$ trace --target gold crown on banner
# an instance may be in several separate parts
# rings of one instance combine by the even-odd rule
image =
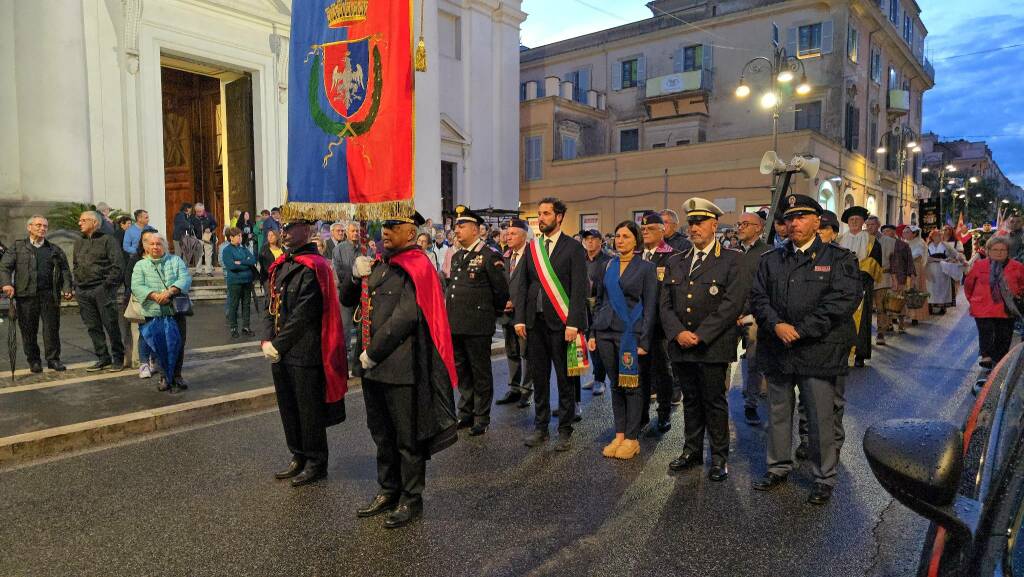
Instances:
[[[370,0],[337,0],[325,10],[328,22],[330,28],[337,28],[365,20]]]

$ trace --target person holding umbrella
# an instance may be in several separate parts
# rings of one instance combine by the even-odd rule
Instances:
[[[166,241],[160,234],[152,233],[144,237],[145,256],[133,267],[131,291],[140,304],[145,318],[140,327],[140,334],[157,360],[162,371],[158,391],[180,392],[189,388],[181,374],[186,336],[186,316],[191,315],[191,304],[187,297],[192,283],[192,277],[184,261],[179,257],[168,252]]]

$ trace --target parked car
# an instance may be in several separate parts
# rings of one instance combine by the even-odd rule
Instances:
[[[970,577],[1024,576],[1024,441],[1022,434],[1024,415],[1024,345],[1019,345],[993,370],[988,380],[980,390],[962,428],[944,421],[912,419],[888,421],[871,426],[865,434],[863,446],[873,473],[882,486],[901,503],[931,521],[921,556],[918,577]]]

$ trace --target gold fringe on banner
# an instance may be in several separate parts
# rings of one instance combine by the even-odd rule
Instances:
[[[622,388],[633,389],[639,386],[639,375],[626,375],[620,374],[618,380],[618,386]]]
[[[352,219],[365,221],[384,220],[391,217],[400,216],[407,217],[412,215],[415,209],[412,199],[404,201],[391,201],[376,203],[326,203],[304,202],[286,202],[281,206],[282,216],[285,221],[296,219],[302,219],[326,221],[353,220]]]

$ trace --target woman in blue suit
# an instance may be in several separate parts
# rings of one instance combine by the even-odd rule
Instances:
[[[657,275],[655,265],[640,258],[637,252],[640,236],[639,228],[634,221],[624,221],[615,227],[614,241],[616,254],[607,264],[600,284],[596,289],[596,304],[594,321],[588,332],[588,349],[597,352],[606,368],[611,385],[616,436],[613,441],[603,449],[603,456],[629,460],[640,452],[638,436],[642,425],[643,402],[639,368],[640,358],[647,355],[657,312]]]

